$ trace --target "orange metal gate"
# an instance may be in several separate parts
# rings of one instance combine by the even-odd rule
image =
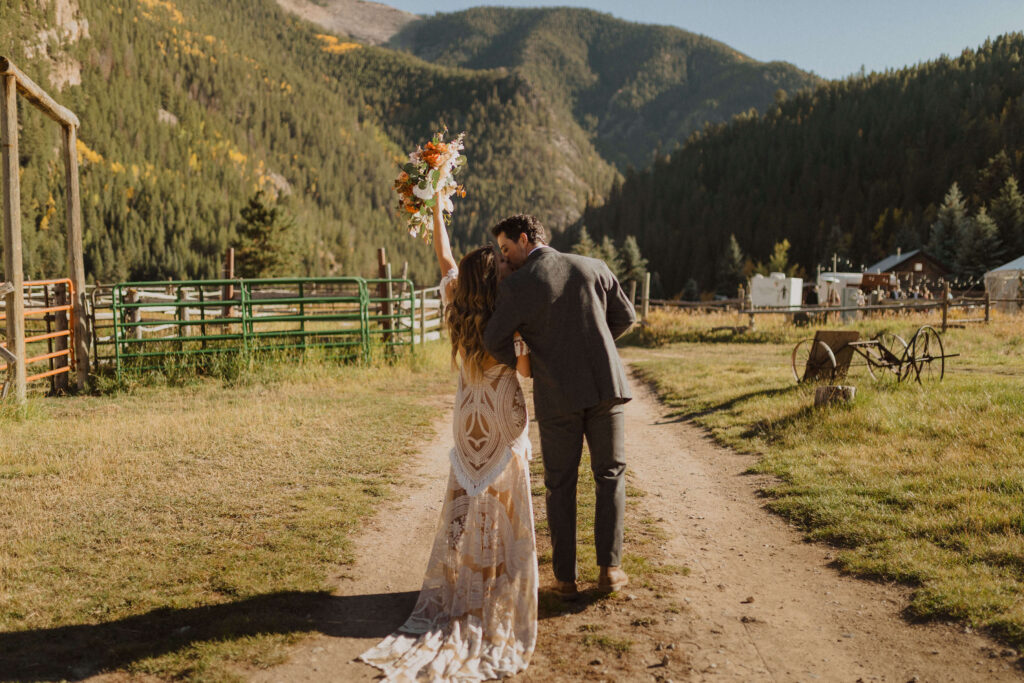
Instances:
[[[24,282],[23,295],[27,302],[42,302],[41,306],[25,306],[24,313],[26,332],[26,381],[31,382],[70,373],[74,363],[74,313],[73,309],[74,289],[71,279],[59,279]],[[29,375],[29,366],[47,363],[46,369]],[[57,293],[62,285],[67,290],[63,303],[56,303]],[[0,363],[0,373],[6,373],[9,368],[7,364]],[[0,321],[6,321],[6,311],[0,311]],[[61,312],[66,314],[66,326],[62,324]],[[54,341],[63,348],[54,349]],[[31,335],[29,331],[30,322],[33,327]],[[66,328],[54,330],[54,326]],[[67,358],[66,362],[61,362],[61,358]]]

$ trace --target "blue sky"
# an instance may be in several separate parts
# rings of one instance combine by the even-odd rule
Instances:
[[[455,11],[484,4],[521,7],[554,6],[590,7],[630,21],[672,25],[717,39],[760,61],[784,60],[828,78],[841,78],[857,71],[864,65],[868,71],[881,71],[931,60],[942,54],[957,55],[966,47],[977,47],[988,37],[1024,30],[1024,0],[780,0],[773,2],[765,0],[646,0],[560,0],[555,2],[512,0],[492,1],[385,0],[385,4],[420,14]]]

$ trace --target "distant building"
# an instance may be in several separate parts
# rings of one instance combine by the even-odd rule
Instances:
[[[924,284],[935,285],[949,277],[950,271],[948,267],[920,249],[912,250],[904,253],[899,248],[896,253],[864,269],[866,273],[890,273],[895,275],[904,291],[916,286]]]
[[[986,273],[984,279],[986,291],[993,301],[992,306],[997,310],[1007,313],[1019,313],[1024,312],[1024,254],[1016,259]]]

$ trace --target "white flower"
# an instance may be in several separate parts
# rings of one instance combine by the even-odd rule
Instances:
[[[454,211],[454,206],[450,195],[443,195],[441,198],[441,204],[442,210],[451,213]]]
[[[418,198],[424,200],[428,200],[434,196],[435,190],[428,184],[427,188],[422,188],[418,185],[413,187],[413,194]]]

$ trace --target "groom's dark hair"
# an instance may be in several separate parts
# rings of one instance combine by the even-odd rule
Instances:
[[[539,219],[532,215],[526,214],[517,214],[504,219],[492,228],[491,232],[496,237],[503,233],[512,241],[518,241],[520,234],[526,233],[529,243],[547,243],[545,230]]]

